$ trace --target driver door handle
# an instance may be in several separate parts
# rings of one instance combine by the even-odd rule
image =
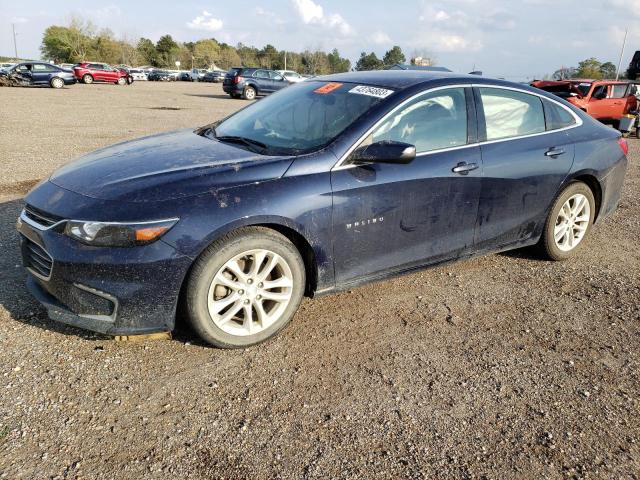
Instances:
[[[456,166],[452,168],[452,172],[457,173],[462,175],[466,175],[471,171],[476,169],[479,168],[478,164],[474,163],[459,162]]]
[[[545,156],[554,158],[564,154],[566,153],[565,150],[554,147],[551,148],[545,152]]]

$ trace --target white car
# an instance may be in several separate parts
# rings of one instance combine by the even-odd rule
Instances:
[[[0,70],[8,70],[16,64],[14,63],[0,63]]]
[[[147,75],[144,71],[137,69],[130,69],[129,72],[134,81],[145,81],[149,80]]]
[[[301,82],[305,80],[305,78],[296,72],[295,71],[287,70],[277,70],[276,72],[283,76],[289,83],[296,83]]]

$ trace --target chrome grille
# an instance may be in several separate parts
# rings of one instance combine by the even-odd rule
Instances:
[[[24,210],[27,217],[38,224],[46,228],[51,226],[59,222],[63,218],[42,211],[30,205],[26,205]]]
[[[33,273],[44,279],[50,279],[53,263],[53,258],[41,247],[27,238],[24,238],[24,252],[25,266]]]

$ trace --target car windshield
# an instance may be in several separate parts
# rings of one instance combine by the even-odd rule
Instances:
[[[263,145],[265,154],[300,154],[318,150],[332,141],[359,118],[384,98],[394,92],[391,90],[348,83],[309,81],[290,86],[236,113],[204,134],[210,136],[214,136],[223,141],[227,138]]]

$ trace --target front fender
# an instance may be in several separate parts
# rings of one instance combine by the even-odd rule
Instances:
[[[290,230],[303,239],[313,251],[316,265],[316,276],[318,290],[333,287],[332,220],[331,216],[332,202],[330,181],[328,172],[322,174],[287,177],[221,190],[210,195],[192,197],[180,208],[184,211],[178,214],[180,221],[163,237],[163,241],[174,247],[180,253],[195,259],[212,243],[226,234],[239,228],[257,225],[275,225]]]

